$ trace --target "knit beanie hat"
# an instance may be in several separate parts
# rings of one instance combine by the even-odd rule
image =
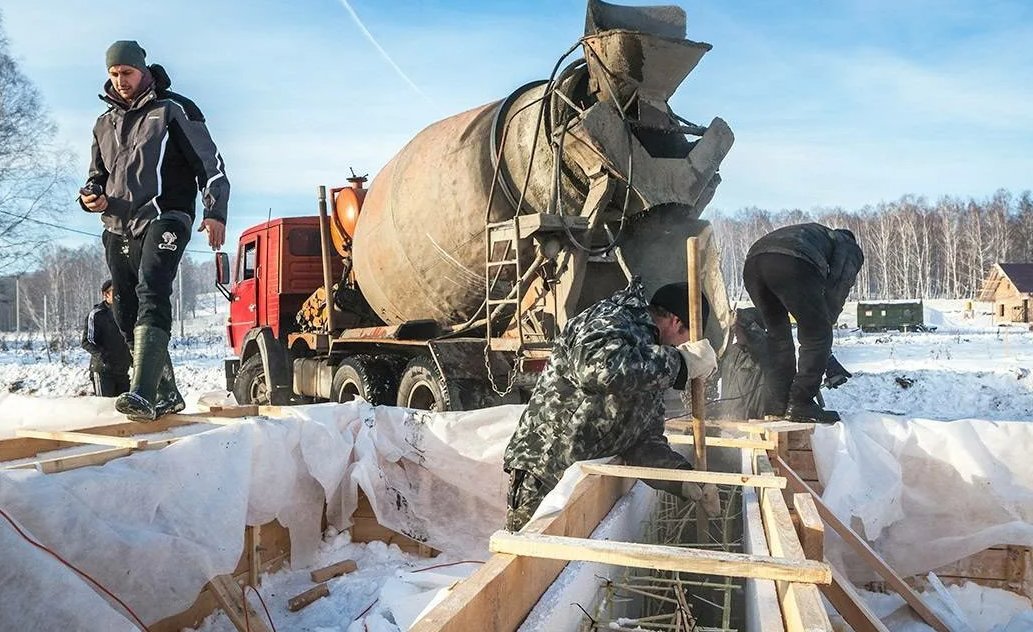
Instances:
[[[659,307],[676,316],[688,327],[689,322],[688,311],[688,299],[689,295],[687,282],[666,284],[656,290],[649,304]],[[705,295],[703,294],[701,304],[702,319],[705,324],[708,320],[710,311],[710,305]]]
[[[117,65],[125,65],[134,67],[142,71],[146,71],[145,51],[136,41],[130,40],[121,40],[115,42],[107,49],[106,56],[106,68],[110,68]]]

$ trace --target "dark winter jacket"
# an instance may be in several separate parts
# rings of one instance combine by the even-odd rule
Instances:
[[[802,259],[814,265],[826,280],[825,298],[833,323],[837,320],[864,261],[863,253],[852,232],[842,229],[832,229],[817,223],[806,223],[779,228],[762,237],[751,246],[746,258],[766,253],[784,254]]]
[[[81,345],[91,356],[90,370],[99,373],[127,373],[131,363],[130,351],[124,337],[118,328],[109,305],[103,301],[93,307],[85,322]]]
[[[526,470],[552,489],[567,467],[577,461],[620,454],[628,464],[688,469],[692,466],[670,447],[664,435],[664,392],[678,382],[685,383],[685,367],[676,348],[658,344],[659,332],[648,311],[641,283],[636,277],[627,288],[599,302],[572,319],[555,341],[549,363],[539,378],[528,405],[507,448],[504,461],[506,471]],[[681,484],[648,483],[655,487],[676,493]]]
[[[148,223],[160,215],[178,218],[189,227],[193,224],[197,192],[201,190],[205,218],[213,218],[225,223],[230,189],[222,159],[206,127],[204,116],[191,100],[168,89],[172,83],[161,65],[149,66],[153,83],[129,105],[115,93],[109,80],[105,85],[105,94],[100,97],[111,107],[97,119],[93,134],[92,158],[87,183],[100,184],[108,198],[108,207],[103,216],[104,228],[116,234],[142,235]]]

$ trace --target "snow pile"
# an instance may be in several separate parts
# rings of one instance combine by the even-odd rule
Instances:
[[[504,521],[506,485],[500,459],[522,407],[505,407],[469,413],[436,414],[385,407],[376,408],[361,402],[308,406],[285,410],[282,418],[248,420],[187,437],[159,451],[143,451],[102,465],[46,476],[30,470],[0,470],[0,505],[32,538],[47,545],[128,602],[148,624],[188,608],[209,578],[232,571],[242,553],[244,525],[260,525],[275,519],[291,530],[292,564],[304,567],[319,560],[323,502],[328,499],[328,514],[345,528],[357,501],[357,484],[369,496],[379,523],[447,553],[486,556],[486,538]],[[40,552],[14,533],[7,521],[0,521],[0,595],[25,607],[6,612],[0,625],[4,630],[68,629],[71,616],[90,622],[106,621],[105,629],[129,629],[103,600],[88,598],[91,591],[69,568],[40,562]],[[37,598],[42,594],[78,595],[75,611]]]

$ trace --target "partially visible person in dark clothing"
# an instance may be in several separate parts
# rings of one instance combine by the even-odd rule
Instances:
[[[823,409],[816,400],[823,375],[829,367],[837,373],[835,382],[840,385],[849,375],[838,362],[830,362],[833,329],[864,260],[863,253],[851,231],[843,229],[832,229],[814,222],[783,227],[766,235],[753,244],[747,255],[743,273],[744,285],[754,304],[761,311],[767,335],[767,352],[762,366],[765,386],[765,417],[787,417],[793,421],[833,423],[841,420],[837,412]],[[800,349],[799,365],[796,360],[789,315],[797,321]]]
[[[82,348],[91,354],[90,372],[95,396],[103,397],[115,397],[129,390],[129,370],[131,363],[130,351],[125,339],[115,321],[111,308],[113,293],[111,280],[106,280],[101,287],[103,300],[94,307],[86,318],[81,344]]]

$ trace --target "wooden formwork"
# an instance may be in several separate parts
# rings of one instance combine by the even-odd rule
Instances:
[[[1002,543],[931,571],[945,584],[961,584],[968,581],[987,587],[1003,589],[1033,599],[1033,549],[1027,546]],[[783,456],[787,463],[810,485],[820,492],[824,490],[818,480],[810,433],[794,433],[788,435]],[[924,588],[927,582],[923,574],[904,579],[912,586]],[[871,588],[880,589],[885,588],[884,582],[874,582]]]
[[[237,406],[224,408],[214,408],[206,412],[168,415],[152,422],[127,422],[65,431],[17,430],[15,438],[0,440],[0,469],[34,469],[45,474],[54,474],[83,467],[101,465],[140,450],[160,449],[185,437],[148,439],[141,436],[161,433],[175,428],[196,426],[199,433],[209,426],[226,425],[261,416],[277,415],[280,407]],[[248,608],[246,628],[252,632],[265,632],[264,618],[242,600],[243,586],[259,586],[260,574],[278,570],[290,560],[290,537],[287,529],[275,520],[263,525],[246,527],[242,535],[244,550],[233,572],[213,579],[202,589],[194,603],[184,611],[147,626],[151,632],[175,632],[185,627],[196,628],[206,616],[220,608],[225,610],[235,624],[243,620],[243,608]],[[360,489],[357,508],[352,517],[351,538],[354,542],[380,541],[396,545],[406,552],[426,557],[436,554],[430,547],[384,527],[378,523],[369,500]],[[70,455],[52,455],[56,451],[83,445],[95,446],[96,450]]]

